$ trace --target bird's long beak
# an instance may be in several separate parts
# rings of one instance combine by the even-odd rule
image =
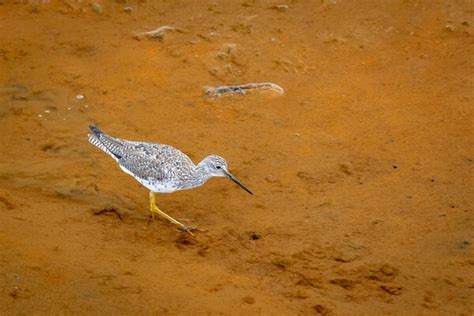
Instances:
[[[253,193],[244,185],[234,176],[229,172],[225,170],[223,170],[226,176],[238,185],[243,189],[248,192],[248,193],[253,195]]]

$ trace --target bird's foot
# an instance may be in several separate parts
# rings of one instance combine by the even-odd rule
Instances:
[[[179,229],[180,231],[189,233],[190,235],[194,237],[194,234],[191,232],[199,230],[201,230],[196,227],[190,226],[183,226],[185,225],[179,227]]]

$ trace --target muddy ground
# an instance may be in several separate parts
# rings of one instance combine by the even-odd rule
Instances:
[[[0,1],[0,314],[134,314],[381,315],[472,315],[474,311],[473,199],[474,11],[473,1],[225,1]],[[148,191],[118,168],[113,160],[87,142],[88,125],[92,123],[120,138],[171,144],[189,154],[196,163],[211,152],[226,157],[233,172],[256,193],[253,197],[226,179],[213,179],[200,189],[158,195],[159,206],[169,214],[201,229],[193,239],[163,220],[155,220],[147,230]],[[286,89],[282,96],[268,90],[216,98],[204,95],[204,86],[271,81]],[[165,25],[177,28],[156,39],[133,36],[137,32],[149,31]]]

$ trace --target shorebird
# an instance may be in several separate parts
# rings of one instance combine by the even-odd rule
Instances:
[[[93,132],[88,135],[89,142],[112,157],[123,171],[133,177],[144,186],[149,189],[151,220],[158,214],[172,223],[178,225],[180,229],[193,235],[191,231],[196,228],[187,226],[160,210],[156,204],[156,193],[171,193],[176,191],[195,188],[201,186],[212,177],[227,177],[249,193],[254,194],[234,176],[229,172],[226,160],[220,156],[212,155],[206,157],[196,166],[187,155],[172,146],[164,144],[132,141],[116,138],[106,134],[91,124],[89,128]]]

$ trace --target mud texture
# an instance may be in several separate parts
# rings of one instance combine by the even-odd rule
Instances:
[[[474,9],[472,1],[223,1],[1,1],[0,13],[0,315],[60,314],[339,315],[472,315],[474,311],[473,139],[474,77]],[[93,123],[116,137],[171,144],[183,150],[196,162],[211,153],[225,156],[233,173],[256,193],[251,196],[226,179],[213,179],[200,189],[159,195],[159,206],[173,216],[201,229],[193,239],[166,222],[156,219],[147,230],[149,192],[117,167],[114,161],[86,142],[87,125]],[[216,97],[207,96],[203,87],[245,84],[253,82],[273,82],[285,90],[283,96],[267,91]],[[139,35],[163,27],[157,36]]]

